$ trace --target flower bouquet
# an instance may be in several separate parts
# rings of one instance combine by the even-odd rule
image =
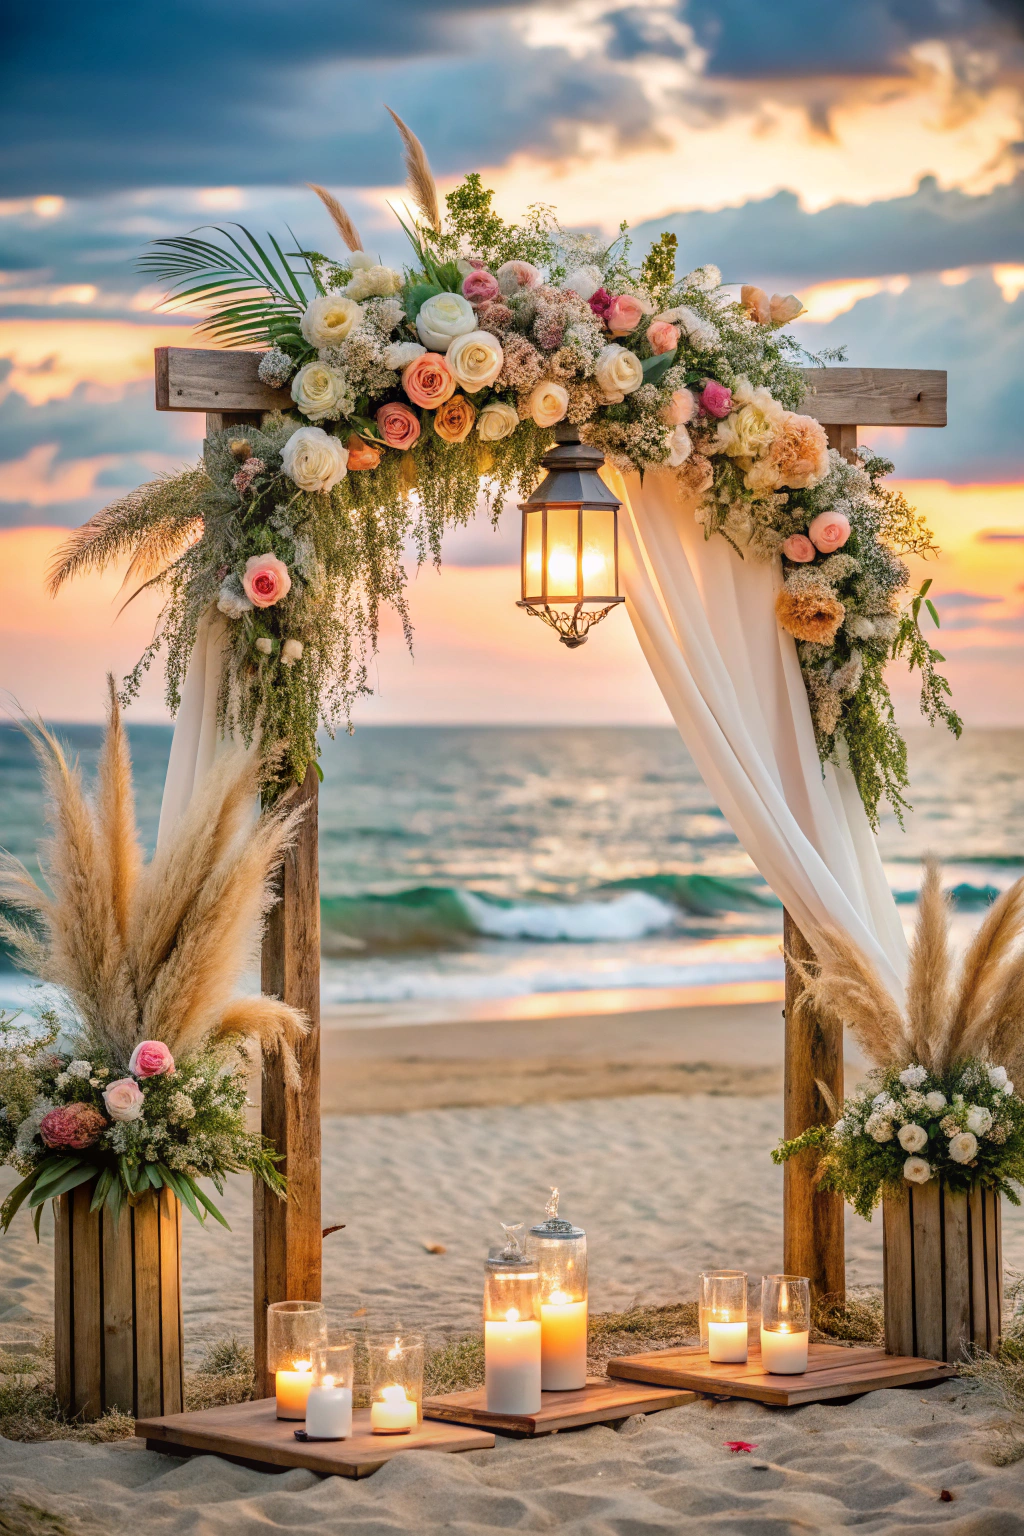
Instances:
[[[38,1223],[44,1202],[91,1183],[90,1211],[118,1213],[154,1192],[169,1189],[197,1218],[225,1220],[198,1181],[207,1178],[221,1191],[226,1174],[247,1170],[283,1197],[285,1188],[273,1146],[246,1129],[247,1041],[281,1051],[286,1076],[297,1082],[293,1045],[307,1029],[303,1016],[277,998],[233,996],[262,917],[272,900],[270,878],[302,812],[273,811],[253,826],[251,808],[261,773],[257,758],[237,747],[220,758],[151,862],[143,864],[135,822],[128,748],[111,679],[111,707],[93,802],[85,796],[77,764],[69,763],[55,737],[42,725],[28,727],[43,769],[53,833],[45,866],[47,891],[10,855],[0,854],[0,899],[24,917],[0,916],[0,934],[27,969],[59,990],[60,1006],[45,1013],[41,1024],[0,1019],[0,1157],[24,1176],[0,1208],[4,1231],[26,1200]]]
[[[130,695],[161,644],[167,647],[168,699],[173,711],[201,620],[215,611],[227,628],[227,661],[220,694],[221,724],[283,743],[282,775],[299,779],[316,756],[315,729],[345,716],[366,682],[381,603],[391,603],[405,620],[403,549],[412,539],[420,558],[439,560],[444,526],[467,521],[482,500],[496,518],[514,485],[529,493],[558,423],[568,423],[622,471],[673,473],[709,537],[724,536],[741,556],[784,563],[777,619],[797,641],[822,759],[846,752],[870,818],[885,795],[899,814],[907,781],[904,745],[893,718],[883,667],[896,654],[921,670],[923,712],[960,730],[919,621],[926,588],[912,597],[903,553],[931,550],[930,534],[914,511],[881,481],[893,466],[867,452],[853,465],[829,448],[823,427],[797,409],[807,386],[799,363],[818,363],[783,328],[803,310],[798,300],[745,285],[736,299],[711,265],[677,275],[674,234],[665,233],[640,262],[632,262],[626,227],[610,245],[560,226],[549,208],[534,206],[519,224],[503,221],[475,172],[440,200],[421,144],[396,117],[406,148],[412,211],[400,217],[412,254],[401,270],[376,260],[336,198],[317,186],[347,252],[336,259],[231,229],[158,240],[141,265],[171,289],[168,302],[208,307],[200,329],[221,345],[263,347],[259,378],[290,393],[294,411],[208,438],[205,464],[143,486],[96,515],[59,554],[52,582],[131,554],[130,575],[167,591],[162,627],[126,687]]]

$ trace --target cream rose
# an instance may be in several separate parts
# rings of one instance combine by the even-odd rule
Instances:
[[[301,334],[312,347],[333,347],[344,341],[361,322],[363,312],[361,306],[352,299],[339,292],[329,292],[312,300],[305,312],[300,323]]]
[[[924,1128],[914,1123],[909,1123],[902,1126],[898,1133],[898,1139],[903,1150],[909,1153],[918,1153],[926,1146],[928,1138]]]
[[[564,386],[553,381],[545,379],[536,384],[527,401],[526,411],[538,427],[545,428],[552,426],[565,417],[569,402],[568,392]]]
[[[991,1129],[994,1117],[991,1110],[983,1106],[971,1105],[966,1116],[966,1130],[977,1135],[983,1135]]]
[[[610,343],[602,348],[595,365],[595,377],[605,404],[619,403],[629,394],[638,389],[643,381],[643,373],[640,361],[634,353],[617,343]]]
[[[313,421],[340,416],[349,393],[348,381],[340,371],[317,362],[308,364],[299,370],[292,381],[291,396],[301,413]]]
[[[384,297],[395,295],[402,289],[402,277],[399,272],[381,265],[374,265],[356,270],[345,288],[345,295],[352,300],[357,301],[377,296]]]
[[[416,328],[422,342],[429,350],[445,354],[454,338],[475,331],[478,323],[475,311],[469,301],[460,294],[446,292],[429,297],[420,309],[416,322]]]
[[[719,423],[714,444],[717,451],[741,461],[747,460],[745,467],[749,469],[753,461],[771,445],[782,431],[786,414],[784,408],[764,386],[753,389],[744,377],[733,390],[733,403],[740,407]]]
[[[141,1118],[144,1110],[144,1095],[133,1078],[122,1078],[112,1082],[102,1092],[107,1115],[114,1121],[127,1122]]]
[[[519,426],[519,417],[514,408],[504,402],[492,401],[481,409],[476,425],[477,432],[482,440],[491,442],[500,440],[512,434]]]
[[[916,1155],[906,1158],[903,1171],[905,1179],[912,1183],[921,1184],[927,1183],[932,1178],[932,1167],[926,1159]]]
[[[949,1156],[956,1162],[963,1164],[970,1164],[977,1155],[978,1147],[976,1136],[968,1130],[952,1137],[948,1145]]]
[[[348,450],[339,440],[318,427],[304,427],[296,431],[287,441],[282,451],[282,466],[285,473],[300,489],[311,492],[324,492],[329,490],[344,478],[347,472]]]
[[[302,641],[292,638],[286,638],[282,644],[280,657],[282,666],[291,667],[303,657],[304,645]]]
[[[451,342],[446,357],[447,364],[457,383],[469,393],[475,393],[493,384],[502,368],[504,356],[500,343],[494,335],[484,330],[475,330],[458,336]]]

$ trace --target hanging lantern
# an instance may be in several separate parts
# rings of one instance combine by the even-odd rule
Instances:
[[[555,629],[564,645],[574,649],[586,641],[589,629],[624,599],[618,592],[617,512],[621,504],[598,475],[605,458],[600,449],[581,444],[577,427],[565,424],[555,427],[557,443],[541,460],[547,474],[522,506],[522,598],[517,604]]]

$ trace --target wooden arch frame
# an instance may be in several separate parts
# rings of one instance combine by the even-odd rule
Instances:
[[[262,988],[305,1010],[314,1025],[299,1051],[301,1090],[288,1089],[275,1062],[263,1064],[261,1129],[281,1150],[292,1197],[279,1202],[261,1183],[254,1183],[254,1335],[258,1397],[272,1394],[273,1384],[266,1371],[266,1305],[275,1300],[321,1298],[321,1170],[319,996],[320,939],[317,822],[318,779],[312,766],[293,795],[312,803],[279,878],[280,900],[270,915],[262,950]],[[830,446],[852,458],[861,426],[937,427],[946,426],[946,372],[939,370],[837,368],[805,370],[810,388],[801,408],[825,425]],[[156,410],[205,412],[208,434],[234,424],[259,424],[265,412],[291,408],[290,392],[265,385],[258,379],[259,352],[164,347],[155,351]],[[830,1112],[820,1084],[839,1101],[843,1095],[843,1030],[800,1001],[800,980],[786,963],[784,1135],[793,1137],[810,1125],[828,1121]],[[816,1190],[813,1153],[786,1163],[784,1191],[784,1264],[786,1272],[809,1275],[815,1295],[845,1296],[844,1208],[841,1196]],[[787,911],[784,916],[785,951],[802,959],[813,953]]]

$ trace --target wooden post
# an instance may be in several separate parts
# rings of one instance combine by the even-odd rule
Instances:
[[[843,1096],[843,1025],[824,1018],[805,1001],[801,1002],[802,982],[787,958],[813,962],[814,953],[789,913],[784,913],[784,942],[786,955],[785,1014],[784,1136],[791,1139],[814,1124],[830,1123],[833,1115],[819,1083],[840,1103]],[[845,1299],[844,1205],[841,1194],[821,1192],[815,1185],[816,1153],[806,1152],[784,1164],[784,1266],[787,1273],[808,1276],[814,1300],[827,1296]]]
[[[289,1198],[282,1202],[259,1181],[254,1181],[254,1338],[257,1396],[270,1396],[275,1388],[266,1368],[266,1306],[272,1301],[321,1299],[321,1281],[320,972],[320,928],[318,862],[318,775],[311,763],[302,785],[290,792],[293,800],[305,804],[306,812],[293,847],[288,852],[277,881],[281,897],[269,916],[262,949],[262,989],[306,1011],[312,1026],[297,1052],[302,1085],[299,1091],[286,1086],[275,1058],[263,1060],[261,1130],[284,1156],[280,1168],[289,1180]]]

